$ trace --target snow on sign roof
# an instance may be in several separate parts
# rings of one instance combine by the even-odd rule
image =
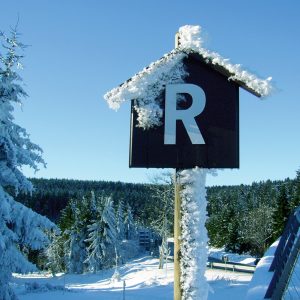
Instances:
[[[224,58],[216,52],[212,52],[202,47],[202,43],[200,34],[201,28],[198,26],[185,25],[179,29],[178,37],[179,41],[178,47],[165,55],[160,59],[152,63],[141,71],[119,86],[106,93],[104,97],[110,108],[117,110],[124,101],[137,100],[134,107],[138,115],[138,126],[145,129],[160,125],[163,113],[158,100],[159,96],[167,84],[183,83],[185,78],[189,75],[185,69],[183,59],[191,55],[207,64],[212,68],[248,91],[259,97],[264,97],[270,94],[272,87],[270,82],[272,78],[261,79],[241,68],[240,64],[232,64],[229,60]]]

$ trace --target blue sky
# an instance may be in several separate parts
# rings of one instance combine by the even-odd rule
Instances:
[[[23,110],[16,109],[16,122],[27,129],[33,141],[41,146],[48,166],[37,173],[35,177],[107,180],[133,182],[147,182],[158,170],[128,169],[129,138],[129,102],[117,112],[110,110],[103,99],[105,93],[174,48],[174,36],[179,27],[186,24],[201,25],[203,32],[204,46],[218,53],[263,78],[272,76],[276,90],[268,99],[261,100],[240,89],[240,169],[220,171],[218,177],[208,177],[208,185],[221,185],[247,183],[259,180],[293,178],[296,170],[300,168],[300,94],[299,90],[300,50],[300,1],[284,1],[211,1],[169,1],[165,0],[145,1],[50,0],[7,1],[1,0],[0,29],[6,31],[17,22],[19,15],[19,30],[22,34],[22,42],[31,46],[26,49],[24,61],[25,68],[21,73],[29,96],[24,102]],[[31,171],[24,169],[25,175],[34,176]]]

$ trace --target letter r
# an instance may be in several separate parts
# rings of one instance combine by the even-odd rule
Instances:
[[[204,109],[206,103],[206,99],[205,94],[202,88],[196,85],[192,84],[171,84],[166,86],[165,103],[165,123],[164,140],[164,144],[176,144],[176,120],[182,120],[184,126],[193,145],[194,144],[205,144],[205,142],[198,126],[194,118],[199,115]],[[177,94],[184,94],[189,94],[192,98],[192,105],[187,109],[181,110],[177,110]]]

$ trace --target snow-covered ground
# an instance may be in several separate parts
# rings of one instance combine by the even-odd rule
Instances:
[[[228,257],[228,262],[242,263],[243,264],[254,265],[256,260],[257,259],[249,255],[244,254],[240,255],[239,254],[226,252],[224,248],[209,248],[208,254],[209,258],[210,258],[218,260],[222,260],[223,255]]]
[[[96,299],[119,300],[123,299],[123,285],[125,280],[125,299],[136,300],[169,300],[173,299],[173,263],[169,262],[162,270],[158,270],[158,260],[149,256],[143,256],[128,263],[119,269],[121,280],[120,282],[110,280],[115,270],[107,270],[95,274],[67,275],[61,274],[56,277],[44,273],[38,274],[23,275],[15,274],[13,283],[14,289],[20,300],[58,300],[62,299],[66,300],[70,299],[75,300],[79,299],[92,300]],[[235,273],[227,271],[207,269],[205,274],[210,286],[209,295],[208,300],[235,299],[244,299],[246,295],[249,283],[252,277],[252,274]]]

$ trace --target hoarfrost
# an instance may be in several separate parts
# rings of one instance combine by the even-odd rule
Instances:
[[[173,51],[165,55],[159,60],[132,77],[132,78],[119,87],[115,88],[103,96],[111,109],[118,110],[124,101],[129,101],[133,99],[137,100],[134,107],[138,114],[138,126],[146,129],[160,124],[163,112],[160,103],[156,103],[156,100],[162,92],[167,84],[176,83],[182,83],[184,78],[187,74],[184,69],[182,59],[188,55],[185,53],[179,53],[173,50]]]
[[[186,25],[179,28],[179,47],[166,54],[159,60],[152,63],[123,84],[106,93],[104,97],[111,109],[118,110],[121,104],[126,101],[135,100],[134,108],[138,115],[138,127],[145,129],[160,125],[163,114],[159,97],[163,92],[166,85],[171,84],[182,83],[188,74],[183,65],[183,59],[194,53],[200,55],[208,65],[215,65],[221,67],[228,76],[228,80],[232,80],[254,92],[259,96],[264,97],[270,94],[272,90],[271,81],[271,76],[264,80],[259,78],[247,71],[242,69],[241,65],[237,64],[232,64],[229,59],[223,58],[220,54],[208,50],[202,47],[201,32],[201,26],[196,26]]]
[[[193,50],[198,51],[201,47],[202,42],[200,34],[201,30],[201,27],[199,26],[186,25],[179,28],[179,38],[180,48]]]
[[[206,268],[206,264],[208,256],[208,250],[207,246],[208,240],[207,232],[205,224],[207,218],[206,211],[207,202],[206,199],[206,190],[205,185],[207,170],[198,168],[181,171],[179,174],[179,180],[183,187],[181,194],[182,203],[181,206],[182,213],[181,228],[181,284],[183,292],[182,296],[184,300],[203,299],[203,300],[207,299],[208,293],[208,284],[204,275]]]

